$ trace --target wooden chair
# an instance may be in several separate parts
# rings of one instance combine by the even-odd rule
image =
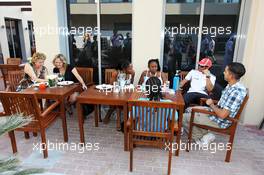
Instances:
[[[105,69],[105,84],[110,84],[110,82],[112,77],[112,73],[117,70],[113,69]]]
[[[117,130],[120,130],[121,129],[121,125],[120,120],[121,112],[122,108],[117,106],[113,107],[110,108],[111,112],[109,112],[109,116],[110,115],[115,111],[116,108],[117,114],[117,119],[116,126]],[[112,75],[115,70],[116,72],[116,69],[105,69],[105,82],[103,83],[108,84],[112,83],[111,82]],[[101,108],[101,107],[99,104],[99,112]],[[99,115],[100,116],[100,120],[101,120],[101,116]]]
[[[127,126],[129,130],[129,137],[130,163],[130,170],[132,173],[133,167],[133,147],[137,145],[150,146],[158,147],[160,148],[164,147],[166,142],[169,147],[168,171],[168,175],[170,174],[171,170],[172,146],[173,139],[174,133],[178,128],[174,121],[176,109],[175,103],[171,102],[159,102],[149,101],[129,100],[128,102],[129,114],[129,118],[127,122]],[[149,116],[148,121],[144,116]],[[169,119],[169,115],[170,116],[172,120]]]
[[[83,79],[86,85],[90,85],[94,84],[93,79],[93,68],[81,67],[76,67],[77,70],[80,75]]]
[[[20,65],[5,64],[0,64],[1,76],[2,80],[3,78],[4,83],[4,87],[6,90],[6,88],[9,83],[8,79],[8,75],[9,71],[23,70],[22,69],[24,68],[19,66]]]
[[[21,58],[7,58],[7,64],[17,65],[21,64]]]
[[[24,73],[25,72],[18,70],[14,70],[16,71],[9,71],[8,74],[9,85],[7,85],[6,91],[8,91],[15,92],[18,86],[20,81],[23,79]]]
[[[166,80],[170,80],[168,78],[168,73],[167,72],[163,72],[163,74]]]
[[[247,102],[249,97],[248,94],[247,94],[242,103],[235,117],[234,118],[228,117],[226,119],[232,122],[232,125],[229,127],[225,129],[217,128],[209,126],[198,124],[194,122],[195,113],[200,113],[212,115],[217,116],[215,112],[211,112],[203,109],[197,109],[193,108],[191,114],[190,124],[188,138],[189,145],[191,145],[192,136],[192,132],[193,126],[208,130],[215,132],[221,133],[222,134],[229,135],[229,140],[230,148],[232,149],[227,150],[226,156],[225,158],[225,162],[230,162],[231,153],[232,151],[235,134],[238,122],[239,122],[240,116]],[[190,152],[189,151],[189,148],[187,147],[186,151]],[[201,100],[205,101],[204,99]],[[213,102],[216,103],[216,101]]]
[[[29,93],[6,92],[0,92],[0,101],[2,102],[4,110],[5,115],[10,115],[18,113],[22,113],[27,116],[31,115],[33,119],[33,121],[29,124],[21,128],[15,129],[19,131],[30,132],[40,132],[41,136],[43,153],[44,154],[44,158],[48,158],[48,154],[46,142],[46,136],[45,129],[49,127],[55,120],[59,115],[59,112],[53,112],[52,110],[56,108],[60,103],[59,101],[56,101],[43,111],[40,110],[40,107],[36,95]],[[10,135],[13,152],[13,153],[17,153],[17,148],[15,138],[14,131],[12,131],[8,134]]]

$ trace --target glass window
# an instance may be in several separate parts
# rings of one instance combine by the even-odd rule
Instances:
[[[70,4],[70,22],[69,20],[70,26],[70,45],[71,63],[78,67],[89,67],[94,68],[94,82],[98,82],[98,65],[97,42],[97,19],[96,15],[97,11],[96,4],[90,3],[90,1],[78,1],[74,4]]]
[[[104,8],[104,4],[101,4],[101,46],[102,68],[103,72],[106,68],[115,68],[119,65],[126,60],[131,62],[131,58],[132,40],[131,36],[132,34],[132,15],[129,13],[121,13],[117,11],[113,11],[110,15],[106,13],[107,8]],[[131,5],[124,7],[128,9],[122,11],[132,11],[132,7]],[[104,80],[104,73],[102,73],[102,80]]]
[[[18,20],[10,19],[5,19],[5,23],[7,36],[8,41],[9,53],[11,58],[22,58],[21,46],[19,32],[18,24]]]
[[[104,82],[104,70],[107,68],[116,68],[120,62],[126,60],[131,61],[131,53],[132,41],[131,37],[132,33],[132,7],[131,0],[100,0],[100,6],[101,46],[101,60],[102,82]],[[88,0],[84,1],[77,0],[76,2],[70,4],[70,16],[71,38],[71,60],[76,66],[89,67],[94,67],[94,82],[99,83],[98,70],[98,40],[97,36],[98,32],[97,23],[97,4],[93,1]]]
[[[35,39],[33,22],[32,21],[28,21],[28,26],[29,36],[30,42],[31,52],[31,56],[36,52]]]
[[[223,86],[226,84],[223,78],[223,71],[226,65],[233,62],[235,46],[236,42],[236,36],[238,25],[239,15],[240,9],[240,5],[239,1],[229,1],[227,0],[223,1],[219,1],[220,3],[210,1],[206,0],[204,11],[203,31],[203,35],[201,45],[201,57],[208,57],[212,60],[213,64],[211,71],[217,77],[217,81]],[[234,3],[231,5],[226,3]]]
[[[195,5],[191,4],[185,4],[184,8],[177,2],[182,2],[186,3],[188,1],[169,1],[166,5],[165,28],[164,46],[163,63],[163,71],[168,73],[168,77],[171,84],[176,70],[188,71],[195,68],[196,55],[199,29],[199,20],[200,12],[199,14],[200,3],[196,3]]]

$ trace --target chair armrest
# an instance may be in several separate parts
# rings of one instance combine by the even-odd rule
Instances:
[[[47,115],[61,103],[57,100],[56,99],[55,103],[54,103],[51,105],[41,113],[41,117],[43,117]]]
[[[214,112],[209,111],[204,109],[192,108],[192,113],[201,113],[205,114],[214,115],[216,116],[217,114]]]
[[[226,119],[236,123],[238,122],[238,120],[234,118],[232,118],[228,116],[229,117],[224,118]]]
[[[3,116],[5,116],[5,112],[0,112],[0,117]]]
[[[211,115],[217,116],[218,115],[214,112],[208,111],[203,109],[193,108],[192,111],[192,115],[194,118],[194,113],[201,113]],[[234,118],[232,118],[228,116],[229,117],[224,118],[233,122],[238,122],[238,120]]]
[[[206,102],[207,98],[200,98],[200,105],[202,105],[206,104]],[[217,100],[213,100],[213,102],[215,105],[219,102]]]

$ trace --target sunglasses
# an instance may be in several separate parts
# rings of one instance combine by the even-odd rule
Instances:
[[[201,68],[208,68],[208,66],[197,65]]]

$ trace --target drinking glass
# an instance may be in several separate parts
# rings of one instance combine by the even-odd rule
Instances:
[[[116,82],[113,82],[113,87],[114,85],[113,89],[113,92],[118,93],[119,93],[119,87],[118,82],[114,81]]]
[[[165,84],[165,92],[168,92],[170,88],[170,81],[166,81]]]
[[[58,75],[58,82],[62,82],[64,79],[63,75],[59,74]]]

